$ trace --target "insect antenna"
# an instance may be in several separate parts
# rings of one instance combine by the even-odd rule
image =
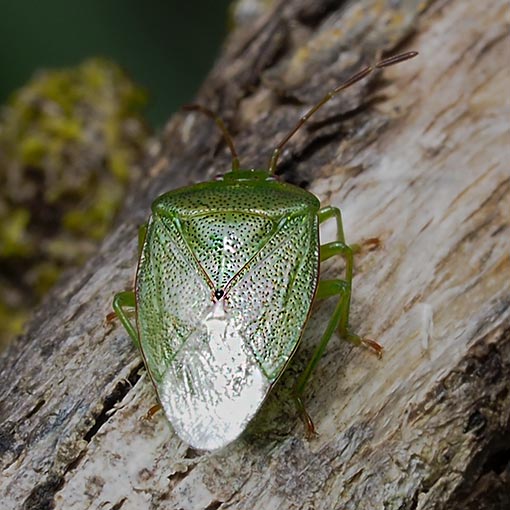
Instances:
[[[269,173],[274,174],[279,157],[283,148],[292,137],[305,123],[309,118],[323,106],[340,92],[351,86],[371,74],[374,70],[394,65],[413,58],[419,54],[415,51],[411,51],[380,60],[374,64],[366,67],[355,74],[330,91],[316,104],[301,117],[295,126],[282,140],[275,148],[272,155],[269,166]]]
[[[238,155],[233,142],[233,139],[223,121],[216,113],[209,109],[199,104],[190,104],[182,106],[182,110],[187,111],[197,111],[202,113],[214,120],[217,125],[221,131],[226,142],[230,150],[232,157],[232,171],[237,171],[240,167],[240,163]]]

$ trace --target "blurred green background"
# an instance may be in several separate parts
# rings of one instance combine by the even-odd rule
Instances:
[[[159,127],[181,105],[191,100],[218,52],[226,31],[228,0],[198,0],[192,1],[166,0],[89,0],[85,1],[71,0],[0,0],[0,103],[4,103],[9,94],[26,83],[36,69],[75,66],[88,57],[99,56],[111,58],[129,72],[134,81],[146,88],[149,94],[147,116],[154,126]]]

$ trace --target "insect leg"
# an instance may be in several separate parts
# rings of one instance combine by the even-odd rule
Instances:
[[[326,282],[319,282],[319,287],[317,297],[319,300],[323,294],[325,298],[335,294],[339,295],[340,293],[343,304],[339,318],[338,327],[339,334],[344,338],[349,339],[348,324],[351,295],[351,290],[353,274],[353,252],[350,246],[341,241],[336,241],[320,246],[320,260],[323,261],[340,254],[345,260],[345,279],[337,281],[342,283],[341,287],[337,286],[336,291],[334,294],[327,294],[331,286],[325,286]],[[321,283],[324,288],[321,290]]]
[[[336,207],[332,206],[328,206],[319,210],[317,214],[318,215],[319,223],[322,223],[327,220],[331,218],[335,218],[337,226],[337,240],[345,243],[345,239],[344,235],[342,218],[340,209]],[[324,258],[320,260],[325,260]],[[322,257],[322,251],[321,254]]]
[[[113,302],[113,308],[115,313],[131,338],[134,344],[139,348],[139,340],[136,328],[132,323],[128,315],[124,309],[125,307],[134,308],[136,304],[135,301],[135,295],[133,291],[126,291],[115,294]]]
[[[135,308],[135,296],[133,291],[125,291],[115,294],[113,302],[113,306],[114,312],[107,314],[106,319],[108,323],[113,321],[116,317],[119,319],[137,347],[139,346],[138,334],[135,327],[131,323],[126,312],[125,312],[122,307]],[[138,254],[140,257],[142,250],[144,241],[147,233],[148,223],[143,223],[138,230]]]
[[[313,353],[312,357],[297,381],[294,390],[294,395],[297,407],[299,411],[302,415],[309,431],[313,431],[313,424],[306,411],[302,402],[302,396],[312,373],[316,367],[324,352],[329,341],[338,327],[349,303],[350,287],[345,280],[338,279],[320,281],[317,292],[317,298],[324,298],[336,295],[340,296],[339,300],[323,334],[318,345]]]
[[[334,296],[339,296],[337,304],[318,345],[312,355],[311,359],[298,379],[294,388],[294,397],[297,408],[306,426],[309,435],[313,435],[315,431],[313,423],[305,408],[302,400],[302,396],[312,374],[324,353],[326,347],[337,328],[340,330],[341,334],[344,339],[357,345],[366,345],[373,348],[379,355],[383,347],[371,340],[364,339],[348,331],[347,326],[349,308],[350,304],[351,288],[350,283],[342,279],[320,280],[316,295],[316,299],[322,299]],[[337,242],[324,245],[332,252],[336,251],[343,254],[345,246],[341,243]]]
[[[341,294],[340,300],[343,304],[339,312],[338,333],[344,339],[355,345],[361,346],[365,346],[371,349],[380,357],[384,348],[377,342],[367,338],[363,338],[349,331],[348,326],[350,307],[353,270],[353,248],[340,241],[336,241],[320,246],[320,260],[322,261],[336,255],[340,255],[344,258],[346,265],[346,275],[345,280],[331,280],[331,282],[338,282],[336,288],[327,281],[320,281],[316,297],[316,299],[323,299],[337,294]]]
[[[146,419],[149,420],[153,418],[153,416],[162,410],[162,406],[160,403],[156,403],[158,404],[153,405],[147,412],[145,416]]]
[[[340,313],[341,313],[338,325],[339,333],[343,338],[358,343],[349,338],[348,325],[349,314],[353,273],[353,250],[345,241],[341,212],[339,208],[331,206],[318,210],[318,214],[319,224],[331,218],[335,218],[337,229],[337,241],[328,243],[320,246],[320,258],[321,262],[339,254],[345,261],[345,277],[343,281],[343,289],[338,289],[337,294],[342,294],[344,303]],[[322,282],[319,282],[319,290],[320,292],[320,286]],[[317,298],[321,298],[318,292]]]
[[[333,296],[340,296],[339,300],[317,347],[314,352],[310,361],[296,383],[294,390],[296,406],[306,426],[309,435],[313,435],[315,431],[313,423],[302,402],[302,395],[311,375],[323,354],[329,341],[338,327],[341,336],[346,337],[350,302],[353,265],[353,251],[345,242],[341,212],[337,207],[329,206],[317,211],[319,223],[335,217],[337,228],[337,241],[320,246],[320,260],[323,261],[335,255],[342,255],[346,262],[346,279],[324,280],[319,282],[316,294],[316,299],[322,299]]]
[[[345,261],[345,277],[343,281],[343,289],[339,289],[335,292],[324,295],[324,298],[341,293],[344,297],[344,303],[340,313],[340,318],[338,326],[338,331],[341,337],[357,345],[366,344],[373,348],[379,353],[383,350],[378,344],[370,340],[365,341],[358,336],[348,331],[348,323],[350,307],[353,272],[353,256],[354,252],[359,250],[359,246],[349,246],[345,241],[341,212],[337,207],[329,206],[318,211],[319,224],[331,218],[335,218],[337,227],[337,241],[328,243],[320,246],[320,258],[321,262],[337,255],[342,256]],[[320,282],[316,299],[321,299],[321,284],[324,282]]]

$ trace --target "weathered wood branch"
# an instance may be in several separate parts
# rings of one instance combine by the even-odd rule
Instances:
[[[136,262],[136,228],[146,218],[151,200],[161,192],[226,171],[229,159],[212,122],[191,113],[173,116],[163,136],[161,152],[140,189],[130,197],[122,220],[88,265],[59,285],[36,314],[28,332],[0,358],[2,381],[0,437],[2,508],[125,509],[156,508],[183,509],[488,509],[507,508],[510,482],[510,214],[508,22],[505,1],[467,2],[460,0],[429,2],[347,2],[286,0],[262,17],[235,30],[197,100],[222,113],[233,130],[244,165],[266,166],[272,147],[305,108],[356,68],[374,58],[380,49],[388,53],[410,49],[421,51],[419,59],[384,72],[329,103],[310,125],[299,133],[283,154],[280,168],[286,179],[305,185],[325,203],[342,207],[349,242],[378,238],[381,245],[358,254],[351,323],[354,330],[385,345],[382,361],[337,339],[331,343],[307,391],[306,404],[320,435],[308,442],[288,392],[317,341],[332,307],[326,302],[317,307],[297,357],[245,436],[223,451],[203,454],[191,450],[177,438],[161,414],[149,421],[141,419],[155,400],[138,355],[121,326],[106,328],[103,323],[115,291],[130,287]],[[339,268],[328,263],[323,273],[334,275]],[[333,226],[325,225],[324,238],[331,238]]]

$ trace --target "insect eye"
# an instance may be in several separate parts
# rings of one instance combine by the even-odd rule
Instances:
[[[216,298],[218,300],[222,298],[224,294],[224,291],[221,289],[219,289],[214,292],[215,299]]]

